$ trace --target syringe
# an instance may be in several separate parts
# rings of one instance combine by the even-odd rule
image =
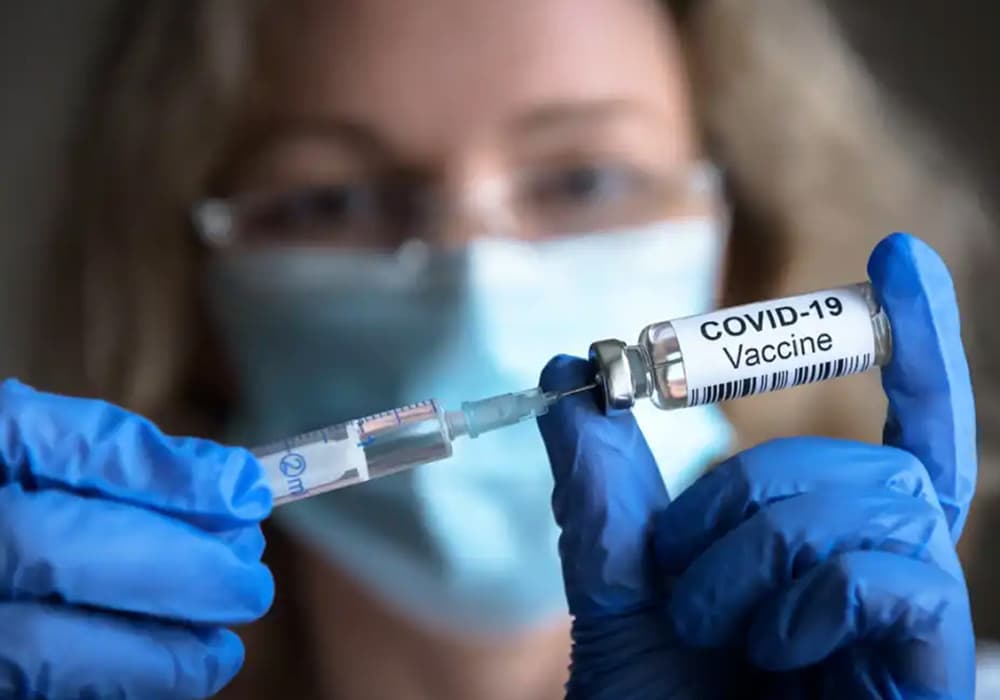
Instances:
[[[544,392],[538,388],[462,403],[459,410],[444,410],[436,400],[427,400],[316,430],[256,448],[253,452],[267,473],[276,506],[398,472],[415,466],[448,458],[452,455],[452,442],[463,435],[473,438],[491,431],[544,415],[552,405],[563,397],[596,388],[595,383],[565,392]]]
[[[428,400],[311,432],[253,450],[267,471],[277,505],[362,482],[422,464],[451,457],[453,440],[462,436],[472,437],[542,415],[562,397],[600,387],[606,413],[632,408],[638,399],[649,399],[659,408],[667,410],[705,405],[853,374],[884,365],[891,359],[893,340],[888,318],[876,299],[868,282],[711,312],[706,314],[652,324],[644,329],[634,346],[612,338],[592,344],[590,354],[596,383],[561,393],[545,392],[538,388],[462,403],[458,411],[445,411],[436,400]]]

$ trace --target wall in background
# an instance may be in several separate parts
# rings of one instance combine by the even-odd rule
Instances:
[[[991,203],[1000,204],[1000,141],[997,137],[997,125],[1000,118],[1000,94],[995,85],[995,70],[1000,64],[1000,43],[995,38],[1000,22],[1000,5],[982,0],[876,0],[823,0],[842,25],[852,44],[866,60],[882,84],[900,101],[914,110],[922,121],[954,148],[981,180]]]
[[[84,80],[93,62],[101,31],[116,0],[0,0],[0,177],[0,377],[21,374],[26,366],[26,335],[44,277],[40,262],[55,184],[60,180],[71,122],[85,87]],[[947,3],[927,0],[824,0],[843,25],[880,80],[905,104],[915,108],[920,119],[948,141],[982,178],[984,190],[993,202],[1000,202],[1000,139],[994,138],[995,124],[1000,123],[1000,103],[990,68],[1000,65],[1000,46],[991,35],[1000,18],[1000,6],[976,0],[957,0]]]
[[[48,0],[40,3],[29,0],[5,0],[0,3],[0,127],[0,339],[0,377],[21,375],[25,371],[32,315],[37,311],[38,292],[44,276],[40,260],[52,205],[53,185],[61,179],[72,118],[84,93],[84,83],[95,56],[100,28],[106,23],[112,6],[111,0]]]

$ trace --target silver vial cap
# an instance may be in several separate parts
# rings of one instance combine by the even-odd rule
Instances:
[[[641,348],[634,346],[628,346],[620,340],[610,339],[595,342],[589,348],[589,358],[596,371],[597,378],[604,395],[606,413],[631,409],[637,398],[644,398],[650,395],[650,379],[641,355]]]

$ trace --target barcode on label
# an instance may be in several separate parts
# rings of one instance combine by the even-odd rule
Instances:
[[[800,367],[743,379],[731,381],[694,389],[690,392],[688,406],[696,406],[716,403],[745,397],[753,394],[764,393],[867,371],[873,364],[874,357],[870,353]]]

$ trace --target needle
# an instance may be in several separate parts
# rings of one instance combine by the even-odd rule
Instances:
[[[561,392],[557,395],[556,399],[559,400],[566,397],[593,390],[597,387],[597,383],[591,383],[578,388]]]

